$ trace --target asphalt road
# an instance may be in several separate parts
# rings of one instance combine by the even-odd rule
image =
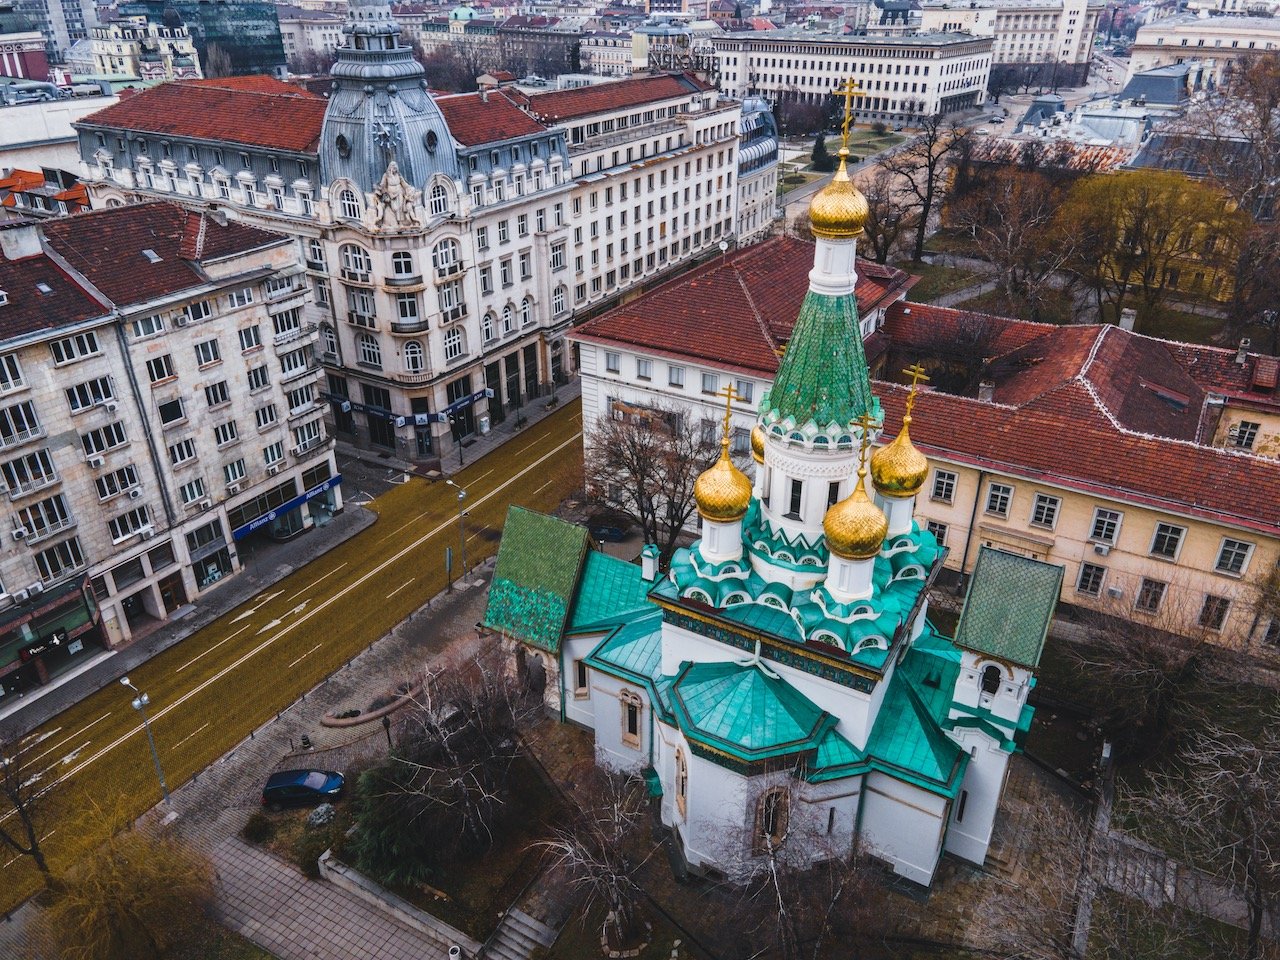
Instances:
[[[183,784],[445,587],[444,548],[453,547],[455,571],[460,563],[457,490],[416,477],[381,496],[368,507],[380,516],[374,525],[132,672],[131,681],[150,696],[149,718],[169,787]],[[27,771],[44,790],[39,820],[43,848],[55,874],[72,866],[79,855],[159,801],[159,787],[142,725],[126,691],[114,684],[58,715],[24,739],[21,756]],[[581,464],[581,412],[574,400],[453,477],[467,492],[466,551],[471,564],[495,554],[508,505],[515,503],[542,510],[553,510],[579,481]],[[11,909],[41,886],[32,862],[0,846],[0,911]],[[18,825],[7,808],[0,815],[6,828]]]

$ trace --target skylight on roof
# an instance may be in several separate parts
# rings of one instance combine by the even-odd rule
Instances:
[[[162,257],[159,255],[151,248],[147,248],[142,251],[143,256],[147,258],[150,263],[154,264],[162,261]]]
[[[6,291],[0,289],[0,305],[4,305],[8,303],[8,295]]]
[[[51,294],[53,291],[51,287],[45,282],[41,281],[36,283],[36,287],[39,292],[46,295]]]

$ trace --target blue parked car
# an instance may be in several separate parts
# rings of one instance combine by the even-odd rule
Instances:
[[[345,780],[342,774],[335,771],[307,770],[288,770],[271,774],[262,791],[262,804],[275,812],[287,806],[313,805],[338,799],[343,791]]]

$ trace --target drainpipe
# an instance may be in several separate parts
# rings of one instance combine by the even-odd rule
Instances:
[[[961,565],[960,580],[957,590],[957,596],[967,579],[966,569],[973,537],[978,505],[982,492],[983,483],[987,475],[985,471],[979,470],[978,480],[975,498],[973,502]]]
[[[144,430],[148,450],[159,487],[168,525],[171,529],[177,526],[176,514],[166,482],[163,466],[156,447],[142,393],[132,363],[128,342],[121,318],[115,327],[125,369]]]
[[[565,700],[565,693],[566,689],[564,663],[565,646],[562,638],[559,651],[559,663],[560,669],[558,670],[559,702],[559,718],[561,723],[564,723],[566,719]]]

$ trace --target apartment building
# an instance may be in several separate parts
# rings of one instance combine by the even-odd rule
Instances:
[[[777,191],[779,137],[770,102],[761,98],[748,98],[743,101],[740,123],[738,198],[736,236],[739,244],[751,243],[765,235],[779,214]]]
[[[1197,61],[1203,66],[1205,81],[1216,86],[1225,82],[1238,59],[1261,52],[1280,50],[1280,20],[1270,17],[1244,16],[1225,16],[1211,17],[1183,14],[1145,24],[1138,29],[1132,49],[1127,78],[1156,67]]]
[[[0,682],[8,695],[44,682],[94,646],[108,648],[152,629],[242,569],[237,546],[249,536],[290,537],[330,518],[343,502],[316,386],[315,331],[303,324],[300,252],[296,240],[161,202],[89,212],[43,223],[17,223],[0,226],[0,321],[0,483],[10,504],[0,549]]]
[[[581,38],[579,46],[579,57],[581,69],[584,73],[613,77],[629,77],[634,71],[633,39],[630,33],[600,31],[584,33]]]
[[[143,15],[114,17],[91,28],[90,45],[94,73],[104,76],[129,77],[151,81],[199,78],[202,74],[197,53],[189,32],[184,25],[150,21]]]
[[[324,392],[338,434],[356,444],[427,462],[464,454],[470,439],[575,373],[562,336],[575,317],[693,258],[716,251],[735,228],[740,106],[684,74],[650,76],[574,89],[526,94],[508,83],[473,94],[434,97],[385,3],[373,0],[354,9],[333,73],[337,86],[327,99],[263,77],[161,85],[86,119],[79,127],[83,172],[95,206],[160,196],[302,238],[313,298],[303,312],[319,329],[319,350],[330,375]]]
[[[1162,342],[1112,326],[1054,327],[911,303],[903,297],[910,284],[859,260],[857,294],[866,354],[886,416],[881,444],[898,433],[907,390],[892,382],[907,364],[923,361],[939,387],[918,394],[911,439],[930,458],[930,475],[916,505],[919,519],[949,551],[946,563],[954,579],[970,575],[981,547],[992,547],[1063,566],[1062,604],[1252,649],[1280,647],[1280,623],[1257,604],[1280,559],[1280,465],[1276,461],[1277,360],[1247,352]],[[717,391],[731,381],[742,398],[733,407],[734,452],[746,457],[760,395],[771,382],[787,340],[801,301],[813,247],[792,238],[773,238],[591,320],[572,334],[581,356],[584,425],[604,416],[643,417],[675,410],[688,430],[717,416]],[[956,365],[963,363],[953,345],[977,331],[988,345],[987,381],[976,396],[945,392]]]
[[[306,9],[295,5],[281,3],[276,5],[283,48],[286,59],[291,63],[302,64],[307,57],[331,57],[343,42],[343,27],[346,19],[338,13],[321,10]]]
[[[785,97],[820,102],[851,76],[866,94],[854,102],[854,116],[861,121],[907,122],[914,116],[952,113],[980,106],[986,100],[986,87],[992,60],[992,39],[959,33],[856,37],[798,27],[777,30],[709,37],[709,42],[718,56],[720,88],[731,97],[762,96],[775,100]]]

